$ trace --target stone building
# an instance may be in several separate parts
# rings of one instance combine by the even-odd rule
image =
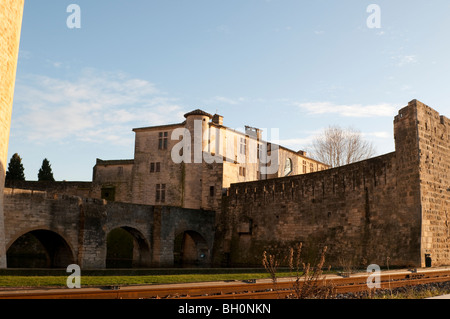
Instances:
[[[247,126],[244,132],[237,131],[223,125],[223,117],[217,114],[213,115],[198,109],[184,115],[186,120],[181,123],[132,129],[135,133],[135,152],[134,159],[122,160],[105,160],[97,159],[93,175],[93,184],[101,187],[101,197],[105,199],[139,204],[177,206],[186,208],[219,210],[223,192],[233,183],[263,180],[318,171],[330,168],[324,164],[307,157],[305,152],[301,151],[296,152],[265,139],[263,130]],[[276,130],[270,134],[276,135]]]
[[[4,222],[3,203],[3,195],[7,158],[11,117],[17,64],[20,40],[24,0],[2,0],[0,3],[0,268],[6,268],[6,262]]]

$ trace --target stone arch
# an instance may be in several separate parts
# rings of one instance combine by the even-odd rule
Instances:
[[[149,242],[142,233],[142,232],[135,228],[127,226],[122,226],[120,227],[116,227],[112,229],[107,233],[106,244],[106,268],[128,268],[151,267],[151,251]]]
[[[199,266],[208,266],[210,262],[210,251],[209,246],[205,238],[199,233],[195,231],[191,230],[187,230],[179,233],[175,236],[174,245],[174,265],[182,267]]]
[[[25,232],[7,245],[7,268],[65,268],[69,265],[75,263],[75,258],[73,252],[73,250],[68,242],[64,237],[57,233],[47,229],[39,228]]]

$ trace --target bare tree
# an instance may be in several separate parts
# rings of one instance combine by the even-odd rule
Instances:
[[[338,126],[330,126],[314,139],[312,143],[312,157],[319,161],[329,165],[332,167],[336,167],[352,163],[372,157],[375,153],[375,149],[372,143],[363,139],[361,132],[352,128],[344,129]]]

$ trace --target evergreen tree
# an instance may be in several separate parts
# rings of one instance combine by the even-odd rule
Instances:
[[[24,169],[21,158],[16,152],[11,158],[9,163],[8,165],[8,169],[6,173],[6,180],[18,180],[23,181],[25,180]]]
[[[55,181],[53,175],[52,171],[51,166],[48,160],[45,158],[42,163],[42,165],[38,173],[38,180],[41,181]]]

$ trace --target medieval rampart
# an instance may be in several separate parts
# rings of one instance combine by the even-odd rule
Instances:
[[[303,241],[305,257],[314,255],[324,246],[328,246],[327,262],[335,266],[359,266],[373,264],[399,266],[426,266],[432,262],[433,266],[450,264],[448,212],[449,205],[450,183],[448,172],[450,164],[448,119],[417,100],[412,100],[407,107],[401,109],[394,120],[395,152],[341,167],[309,174],[247,183],[232,184],[223,200],[223,207],[217,234],[217,248],[216,263],[227,261],[231,265],[260,264],[264,250],[286,254],[291,246]]]

